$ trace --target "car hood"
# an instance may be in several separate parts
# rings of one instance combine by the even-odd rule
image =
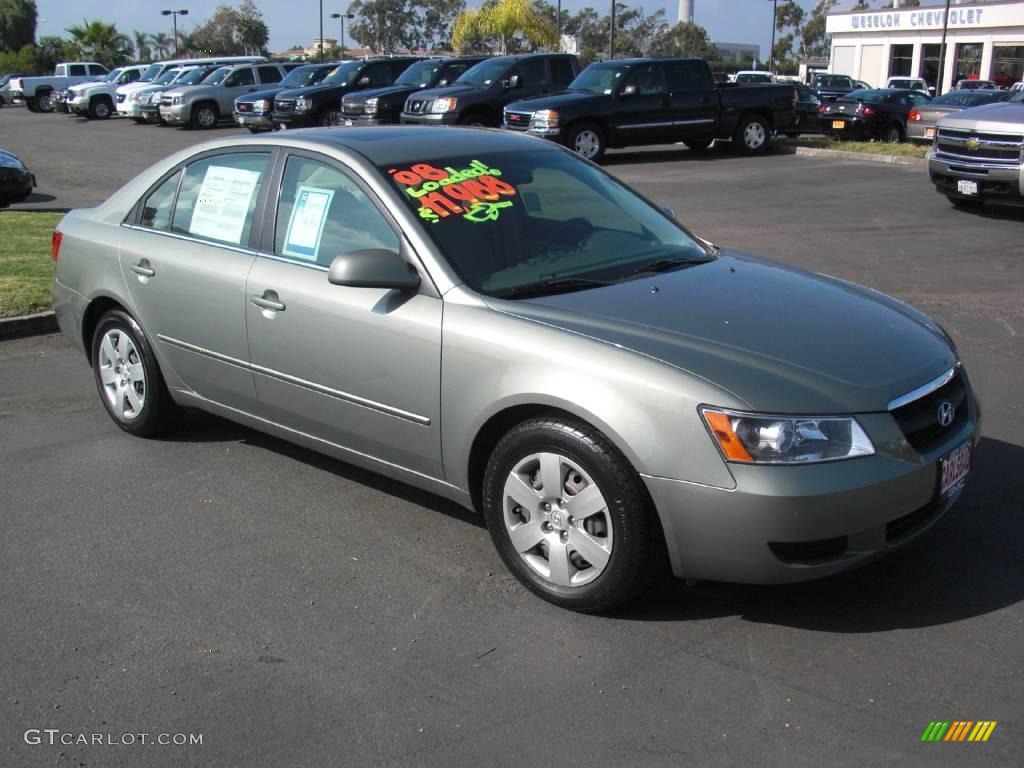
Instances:
[[[611,99],[610,95],[596,93],[589,91],[575,90],[577,91],[565,91],[560,93],[539,95],[517,100],[507,105],[506,109],[512,111],[522,110],[530,112],[546,108],[556,108],[573,104],[581,104],[603,102]]]
[[[285,90],[284,88],[276,87],[246,94],[235,99],[238,102],[253,102],[268,99],[272,99],[278,94]]]
[[[367,99],[372,98],[379,98],[391,96],[399,98],[411,95],[417,92],[423,92],[428,89],[407,85],[392,85],[359,91],[349,97],[352,104],[364,104]]]
[[[952,115],[943,117],[939,127],[968,130],[1003,131],[1019,133],[1024,131],[1024,103],[1016,103],[996,102],[966,109]]]
[[[888,296],[851,283],[731,252],[710,263],[600,288],[519,301],[486,298],[491,308],[580,334],[657,359],[706,379],[728,392],[754,410],[766,412],[821,414],[884,411],[892,400],[936,378],[955,364],[956,356],[940,327],[919,311]]]
[[[487,92],[490,86],[478,86],[466,84],[457,84],[435,88],[425,89],[417,92],[418,97],[424,100],[433,100],[443,97],[465,97],[476,94],[482,94]]]
[[[201,84],[184,86],[173,86],[162,93],[173,97],[182,96],[189,97],[214,91],[218,89],[218,86],[209,86]]]

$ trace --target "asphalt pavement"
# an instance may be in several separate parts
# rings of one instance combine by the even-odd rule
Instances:
[[[932,190],[924,169],[782,155],[751,158],[661,148],[610,154],[608,170],[674,210],[694,232],[725,246],[856,281],[909,301],[942,321],[956,341],[984,408],[984,436],[969,485],[958,507],[923,537],[891,557],[854,573],[801,585],[768,588],[665,580],[647,596],[609,617],[582,616],[559,610],[526,593],[502,567],[479,517],[449,502],[213,417],[190,413],[182,430],[159,441],[133,439],[113,426],[100,404],[86,361],[56,334],[0,344],[0,766],[558,766],[1018,766],[1024,749],[1024,606],[1024,418],[1020,382],[1024,377],[1024,214],[1011,210],[958,212]],[[155,159],[209,134],[2,109],[0,145],[21,155],[40,179],[38,208],[94,204]],[[987,743],[921,743],[922,732],[934,720],[998,721]],[[148,742],[201,735],[201,745],[141,743]],[[764,295],[765,324],[778,307]]]

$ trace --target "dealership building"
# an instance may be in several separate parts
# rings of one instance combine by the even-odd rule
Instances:
[[[826,20],[826,31],[831,37],[830,73],[850,75],[877,87],[885,85],[890,76],[922,76],[930,86],[936,86],[941,61],[944,69],[942,91],[948,90],[960,79],[994,80],[1002,86],[1024,80],[1024,0],[992,0],[988,2],[962,2],[951,5],[947,25],[945,4],[875,10],[830,13]],[[941,57],[943,26],[947,27],[946,56]]]

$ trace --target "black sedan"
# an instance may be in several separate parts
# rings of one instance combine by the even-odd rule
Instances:
[[[6,207],[12,203],[21,202],[30,196],[36,184],[35,177],[27,168],[21,160],[11,153],[0,149],[0,207]]]
[[[923,92],[906,89],[863,89],[854,91],[831,102],[823,102],[819,109],[818,120],[819,129],[822,133],[840,138],[859,139],[876,139],[892,143],[903,142],[906,136],[907,119],[910,111],[931,101],[931,97]]]

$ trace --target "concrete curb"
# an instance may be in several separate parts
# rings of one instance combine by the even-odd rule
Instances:
[[[839,159],[858,160],[868,162],[915,167],[924,167],[926,162],[924,159],[867,153],[863,153],[807,147],[796,147],[776,145],[775,150],[790,154],[811,157],[825,157]]]
[[[54,332],[59,330],[53,310],[29,315],[10,318],[0,318],[0,340],[6,340]]]

